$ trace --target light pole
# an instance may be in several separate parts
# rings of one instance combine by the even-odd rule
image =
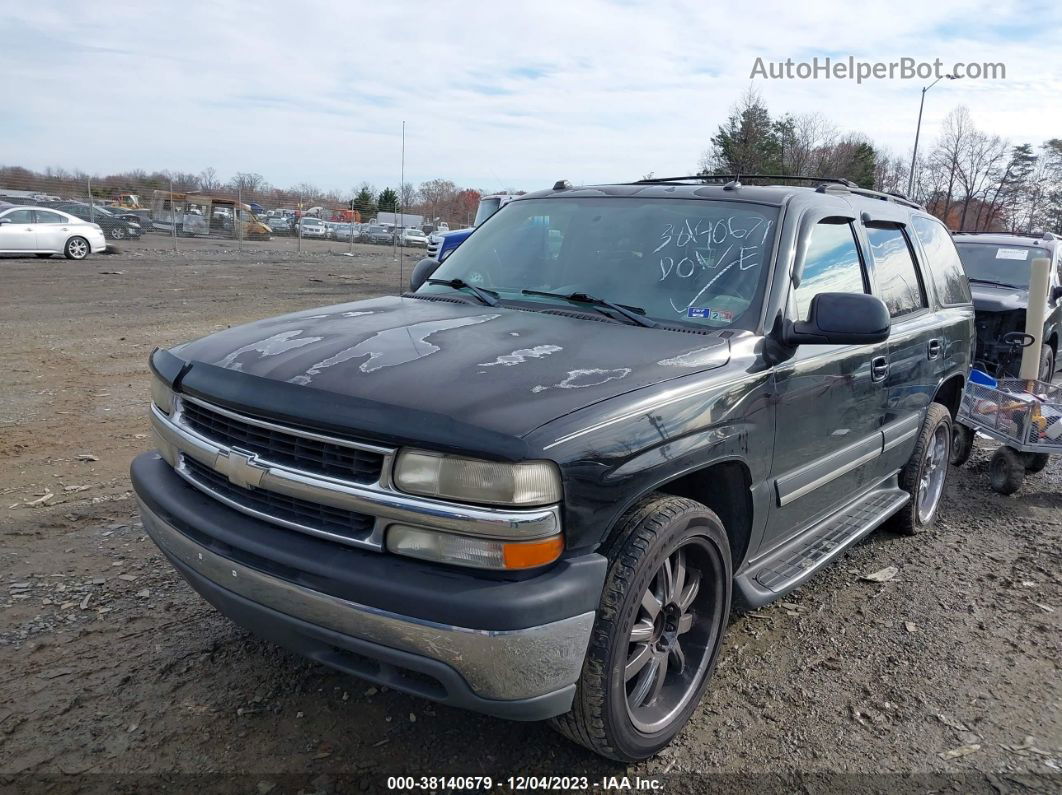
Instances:
[[[948,74],[940,77],[928,86],[924,86],[921,90],[921,98],[913,153],[907,193],[908,198],[913,198],[913,183],[916,164],[921,122],[923,113],[925,94],[942,79],[946,78],[950,80],[955,80],[960,78],[953,74]]]

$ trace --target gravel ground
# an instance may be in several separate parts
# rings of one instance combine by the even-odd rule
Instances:
[[[127,463],[148,444],[146,358],[150,350],[258,317],[397,291],[400,268],[390,249],[356,245],[353,257],[339,256],[348,246],[306,240],[301,255],[290,240],[244,245],[182,240],[176,255],[162,236],[83,262],[4,258],[0,331],[0,470],[0,789],[47,789],[284,792],[368,791],[385,788],[387,775],[486,775],[498,781],[521,775],[587,776],[597,790],[610,777],[656,776],[664,791],[902,791],[1038,792],[1062,789],[1062,661],[1061,468],[1054,462],[1011,498],[987,489],[988,444],[983,441],[966,467],[951,470],[940,525],[915,539],[877,532],[786,601],[732,619],[718,671],[700,709],[672,747],[652,761],[626,766],[604,761],[568,743],[544,725],[509,723],[436,705],[347,677],[257,640],[220,617],[179,580],[144,534],[130,499]],[[860,576],[892,566],[899,571],[885,583],[866,582]],[[406,274],[421,252],[405,252],[401,267]]]

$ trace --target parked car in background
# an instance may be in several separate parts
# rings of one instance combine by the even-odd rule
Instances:
[[[376,244],[392,244],[394,241],[393,233],[384,227],[377,225],[372,225],[365,231],[365,242]]]
[[[0,253],[11,254],[33,254],[44,259],[55,254],[64,254],[68,259],[80,260],[92,253],[103,253],[107,245],[103,230],[99,224],[85,221],[69,213],[50,207],[16,206],[0,211]]]
[[[332,239],[342,242],[351,242],[356,239],[355,225],[351,223],[335,223],[332,229]]]
[[[399,239],[399,245],[406,247],[419,247],[426,248],[428,243],[427,237],[421,229],[417,228],[406,228],[401,231]]]
[[[138,222],[133,222],[120,218],[101,206],[92,206],[83,203],[69,202],[64,202],[48,205],[85,221],[99,225],[108,238],[115,240],[136,239],[142,235],[143,230]]]
[[[287,216],[279,215],[275,215],[267,218],[266,222],[272,234],[279,235],[293,235],[294,227],[293,219]]]
[[[1040,353],[1039,380],[1050,382],[1055,373],[1062,325],[1062,281],[1060,277],[1062,250],[1059,239],[1050,233],[1038,235],[994,234],[956,234],[953,238],[971,287],[976,314],[977,344],[976,361],[993,373],[1007,352],[1012,350],[1003,340],[1009,332],[1024,332],[1026,327],[1026,312],[1029,300],[1030,264],[1033,259],[1044,257],[1052,261],[1051,278]],[[1017,376],[1021,357],[1011,357],[1008,375]]]
[[[327,228],[324,223],[318,218],[314,217],[304,216],[299,220],[299,234],[305,238],[316,238],[325,239],[327,236]]]
[[[510,719],[549,720],[566,736],[609,758],[638,761],[663,749],[697,711],[727,632],[732,599],[746,610],[783,598],[888,519],[904,535],[930,530],[941,514],[954,419],[970,367],[974,314],[966,279],[947,228],[913,202],[837,180],[821,180],[817,188],[710,184],[701,176],[573,190],[566,185],[515,199],[442,263],[426,258],[413,270],[408,293],[304,311],[233,328],[152,355],[151,421],[159,449],[136,457],[130,471],[145,530],[193,587],[237,623],[326,664],[408,693]],[[861,633],[864,618],[854,612],[849,628]],[[772,706],[758,698],[748,719]],[[776,652],[774,641],[756,648],[758,656]]]

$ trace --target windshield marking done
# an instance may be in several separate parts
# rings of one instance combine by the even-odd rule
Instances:
[[[676,233],[674,224],[667,224],[660,235],[661,243],[654,249],[653,254],[665,253],[658,258],[661,275],[659,281],[663,282],[673,275],[678,279],[691,279],[698,272],[713,271],[721,267],[736,247],[736,257],[723,267],[683,306],[676,304],[673,297],[668,300],[676,313],[683,315],[692,308],[699,298],[736,265],[741,272],[757,267],[761,261],[761,247],[765,245],[773,222],[763,217],[752,217],[750,226],[735,228],[735,215],[713,221],[698,217],[693,225],[688,217],[684,219],[680,229]],[[763,231],[754,245],[745,245],[761,227]],[[670,254],[666,253],[670,246],[673,250]],[[722,255],[714,255],[722,248]]]
[[[578,389],[601,385],[610,381],[623,378],[631,373],[631,368],[603,369],[596,368],[592,369],[580,369],[569,371],[567,377],[555,385],[537,385],[531,389],[531,393],[540,393],[552,389]]]
[[[537,345],[532,348],[515,350],[511,353],[498,356],[496,360],[486,363],[481,363],[480,366],[485,367],[498,366],[514,366],[522,363],[530,359],[541,358],[564,349],[560,346],[554,345]]]
[[[710,328],[735,327],[751,329],[758,325],[779,214],[777,207],[718,199],[618,197],[553,197],[511,200],[498,210],[495,216],[452,253],[418,292],[435,293],[455,279],[491,291],[499,302],[520,301],[522,309],[587,295],[599,306],[616,305],[634,309],[639,319],[626,318],[633,324],[654,327],[658,321]]]

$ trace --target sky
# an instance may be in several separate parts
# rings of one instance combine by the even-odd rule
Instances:
[[[563,178],[577,184],[695,173],[711,136],[749,85],[759,91],[773,115],[820,111],[843,131],[863,133],[898,155],[911,152],[923,80],[749,79],[756,59],[810,61],[813,57],[887,62],[906,57],[921,61],[1004,63],[1007,79],[942,81],[927,94],[921,145],[931,145],[948,111],[965,103],[978,127],[1020,144],[1062,136],[1062,3],[953,0],[877,3],[572,1],[547,0],[339,2],[50,2],[7,3],[0,22],[0,165],[78,169],[94,175],[134,169],[198,172],[211,165],[224,180],[238,171],[258,172],[278,187],[304,183],[346,191],[363,182],[397,186],[401,169],[401,129],[406,122],[405,178],[414,184],[437,177],[485,190],[538,189]]]

